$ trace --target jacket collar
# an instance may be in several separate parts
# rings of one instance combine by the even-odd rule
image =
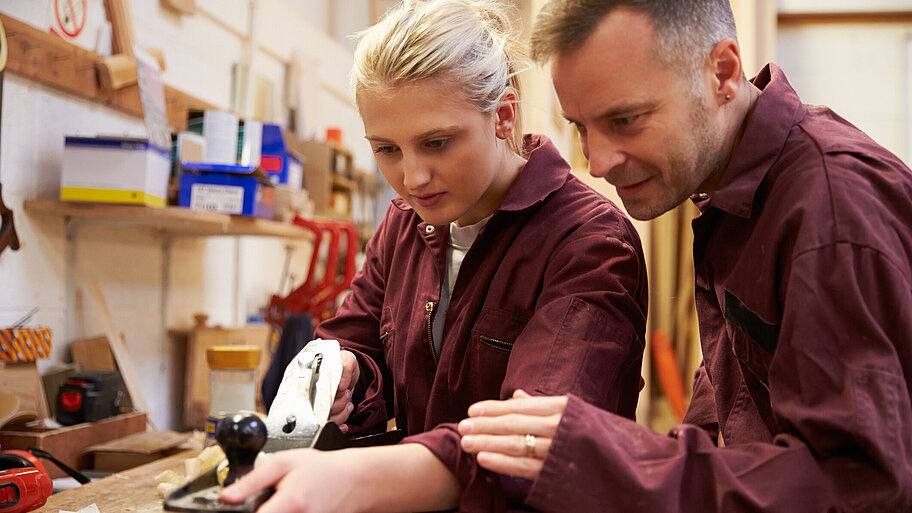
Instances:
[[[512,184],[497,211],[521,211],[532,207],[542,202],[552,193],[562,187],[567,180],[570,173],[570,166],[561,156],[557,149],[547,136],[535,134],[526,134],[523,139],[525,153],[527,158],[527,162]],[[401,210],[414,210],[398,195],[392,200],[392,204]]]
[[[734,215],[746,218],[751,216],[755,196],[762,182],[777,160],[784,147],[791,129],[807,113],[797,94],[790,85],[781,69],[774,64],[768,64],[751,82],[762,91],[754,110],[748,119],[742,139],[735,148],[718,186],[709,199],[704,201],[694,199],[695,204],[703,211],[710,207],[714,207]]]

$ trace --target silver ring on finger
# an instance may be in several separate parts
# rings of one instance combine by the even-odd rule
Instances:
[[[526,434],[524,437],[525,457],[532,458],[536,457],[534,453],[537,441],[535,436],[531,434]]]

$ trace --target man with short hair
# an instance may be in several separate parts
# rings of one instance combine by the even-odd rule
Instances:
[[[533,56],[550,63],[555,88],[566,118],[578,128],[592,174],[611,182],[632,217],[650,220],[690,198],[702,213],[693,223],[696,302],[704,360],[695,375],[692,401],[683,423],[664,436],[572,397],[531,397],[519,390],[511,400],[475,403],[460,426],[463,449],[477,453],[479,463],[490,470],[535,480],[526,504],[548,511],[912,511],[912,172],[900,160],[829,109],[802,104],[780,69],[771,63],[750,81],[745,78],[728,0],[553,0],[539,16],[533,36]]]

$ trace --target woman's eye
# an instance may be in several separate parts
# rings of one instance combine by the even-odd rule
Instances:
[[[379,154],[391,153],[395,151],[395,147],[391,146],[379,146],[373,149],[374,153]]]
[[[446,139],[434,139],[436,140],[431,140],[426,143],[426,146],[431,149],[438,150],[443,148],[450,142]]]

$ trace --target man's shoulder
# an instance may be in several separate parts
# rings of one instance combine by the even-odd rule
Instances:
[[[603,233],[607,229],[614,231],[608,234],[623,239],[631,232],[636,233],[632,223],[624,211],[608,198],[571,174],[564,185],[548,197],[539,210],[537,218],[542,219],[548,219],[548,222],[563,225],[574,230],[579,235],[596,232]]]
[[[776,219],[774,223],[788,228],[789,237],[795,237],[796,250],[846,242],[874,248],[897,257],[912,251],[912,171],[898,158],[855,127],[825,107],[809,107],[808,115],[795,124],[763,187],[765,217]]]

